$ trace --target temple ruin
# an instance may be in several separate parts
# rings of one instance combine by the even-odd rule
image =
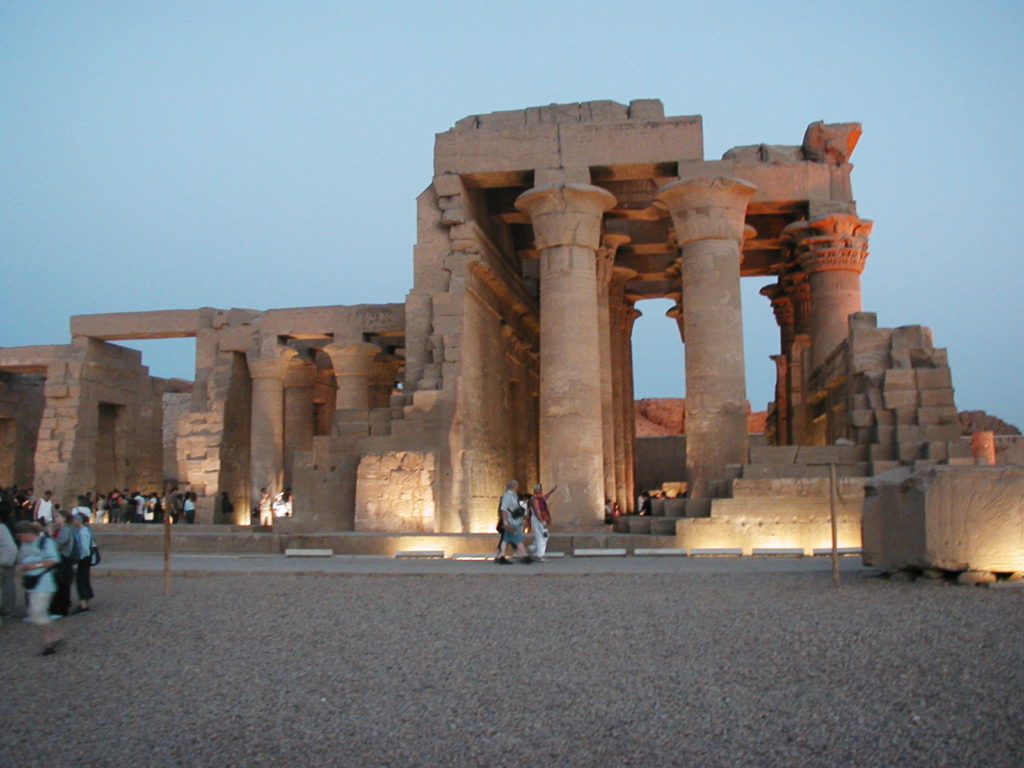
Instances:
[[[565,528],[601,525],[605,498],[634,513],[638,493],[631,340],[638,302],[670,298],[685,355],[686,434],[673,466],[689,492],[653,517],[626,516],[621,531],[674,536],[680,546],[813,548],[827,544],[829,463],[841,478],[841,543],[859,547],[864,481],[893,468],[935,463],[973,463],[969,444],[962,440],[947,357],[924,327],[883,328],[862,308],[860,284],[872,222],[860,217],[852,190],[850,159],[861,132],[859,124],[811,122],[799,144],[738,146],[717,159],[704,158],[701,116],[666,117],[658,100],[635,100],[626,105],[605,101],[556,105],[467,117],[436,137],[433,179],[418,199],[413,285],[403,303],[266,310],[207,308],[73,317],[70,344],[0,349],[0,483],[50,488],[66,503],[85,490],[177,484],[197,492],[201,522],[245,524],[259,488],[294,489],[294,515],[275,524],[282,531],[486,532],[494,529],[496,498],[509,478],[559,485],[558,523]],[[748,434],[740,279],[762,278],[765,310],[779,323],[779,348],[763,351],[774,363],[777,381],[764,435]],[[116,341],[174,337],[195,338],[196,368],[192,383],[151,378],[139,354]],[[171,402],[170,456],[165,460],[160,433]],[[235,502],[232,520],[218,506],[222,491]]]

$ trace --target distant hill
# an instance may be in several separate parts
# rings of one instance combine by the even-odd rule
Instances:
[[[660,436],[685,434],[685,398],[646,398],[635,401],[636,427],[636,436],[641,437]],[[748,431],[752,433],[764,433],[767,411],[751,412],[748,402]]]

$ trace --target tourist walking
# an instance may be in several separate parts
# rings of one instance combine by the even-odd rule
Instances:
[[[547,494],[543,494],[543,485],[539,483],[534,485],[529,504],[530,514],[530,526],[533,533],[532,555],[538,560],[545,558],[551,517],[547,501],[557,488],[557,483]]]
[[[499,509],[501,517],[502,539],[500,546],[507,546],[512,548],[511,556],[518,557],[523,564],[533,563],[533,559],[525,549],[523,531],[522,527],[526,514],[525,505],[521,504],[517,493],[518,481],[513,480],[508,483],[499,505]],[[503,564],[510,564],[509,558],[500,551],[496,562]]]
[[[27,621],[39,627],[42,644],[42,655],[54,654],[57,638],[51,623],[51,601],[57,589],[57,585],[54,571],[59,564],[60,558],[53,540],[45,536],[42,527],[34,522],[22,521],[16,524],[15,531],[20,544],[18,572],[22,574],[24,588],[28,603],[28,614]]]

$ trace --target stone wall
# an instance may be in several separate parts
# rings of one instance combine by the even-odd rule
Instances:
[[[384,454],[368,454],[361,458],[357,472],[355,531],[434,532],[436,506],[434,496],[435,459],[433,455],[414,452],[400,452]]]
[[[40,421],[44,406],[44,378],[38,375],[24,375],[0,372],[0,486],[7,487],[16,485],[22,488],[32,487],[34,475],[34,458]]]
[[[149,376],[138,351],[93,339],[78,337],[48,367],[45,386],[46,404],[41,422],[35,459],[36,485],[53,490],[56,499],[66,506],[73,505],[77,496],[88,491],[107,492],[113,487],[160,490],[163,482],[161,386]]]

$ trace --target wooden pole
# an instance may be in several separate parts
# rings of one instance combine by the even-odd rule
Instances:
[[[829,462],[830,515],[831,533],[831,555],[832,573],[834,584],[838,587],[840,583],[839,561],[838,554],[838,540],[836,510],[836,464],[833,462]]]
[[[163,573],[164,593],[165,597],[170,595],[170,582],[171,574],[170,565],[171,543],[171,524],[169,510],[165,509],[164,512],[164,562]]]

